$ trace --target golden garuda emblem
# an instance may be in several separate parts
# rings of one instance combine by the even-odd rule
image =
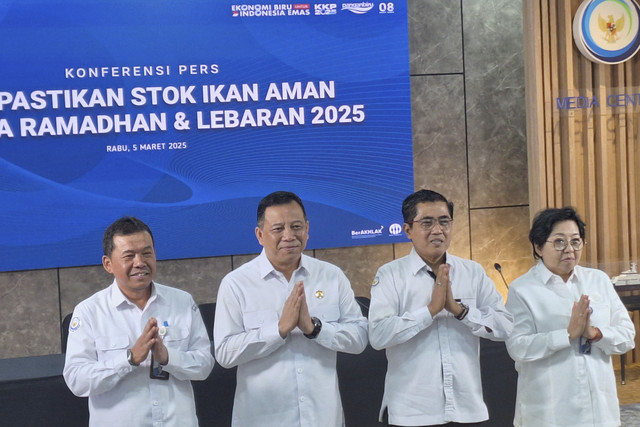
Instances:
[[[604,19],[600,14],[598,17],[598,22],[600,30],[603,31],[605,40],[610,43],[615,43],[619,38],[618,32],[624,30],[625,22],[624,15],[615,21],[613,15],[608,15],[608,19]]]

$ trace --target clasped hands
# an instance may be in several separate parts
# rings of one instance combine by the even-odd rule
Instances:
[[[163,365],[167,365],[169,356],[167,349],[158,333],[158,320],[152,317],[148,321],[145,326],[142,333],[135,343],[131,350],[134,363],[139,364],[148,358],[149,351],[153,354],[155,361]]]
[[[431,299],[428,305],[428,309],[433,317],[444,309],[455,316],[459,316],[463,312],[463,307],[454,299],[450,284],[449,277],[450,267],[446,264],[441,264],[438,268],[435,281],[432,292]]]
[[[599,329],[591,326],[590,317],[592,313],[592,309],[590,306],[590,301],[588,295],[582,295],[578,301],[573,303],[572,311],[567,331],[569,335],[569,339],[572,340],[582,336],[590,340],[597,340],[601,337]]]
[[[305,334],[311,334],[315,328],[309,312],[306,300],[303,281],[298,281],[294,286],[289,296],[284,304],[281,317],[278,323],[279,333],[283,340],[293,329],[297,327]]]

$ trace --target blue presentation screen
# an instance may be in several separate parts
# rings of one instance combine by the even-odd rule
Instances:
[[[120,216],[133,215],[148,223],[154,233],[159,260],[254,253],[261,249],[255,237],[256,207],[262,197],[275,190],[295,191],[304,200],[310,222],[309,249],[401,242],[406,240],[401,231],[401,201],[413,191],[413,174],[407,17],[406,2],[315,2],[311,3],[148,0],[7,0],[0,2],[0,271],[100,264],[101,240],[104,229]]]

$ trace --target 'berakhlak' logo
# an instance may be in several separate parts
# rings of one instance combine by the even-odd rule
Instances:
[[[584,0],[577,10],[573,22],[573,34],[575,43],[583,55],[593,62],[604,64],[617,64],[627,61],[636,54],[640,47],[640,8],[635,0]]]

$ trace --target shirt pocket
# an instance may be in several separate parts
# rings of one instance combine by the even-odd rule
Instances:
[[[590,306],[592,308],[592,312],[590,316],[590,322],[593,327],[606,327],[610,326],[610,321],[611,317],[610,310],[611,312],[610,305],[604,302],[599,302],[591,301]]]
[[[278,321],[278,315],[276,311],[270,310],[263,310],[257,311],[247,312],[243,313],[243,323],[245,331],[259,329],[266,324],[277,323]]]
[[[313,316],[318,317],[321,321],[332,322],[337,322],[340,318],[340,310],[339,306],[335,305],[321,305],[312,308],[310,313],[312,317]]]
[[[96,338],[95,343],[99,361],[100,360],[108,360],[118,356],[123,351],[129,347],[129,338],[125,335],[119,335],[117,336],[105,336]]]
[[[168,332],[164,339],[164,343],[166,347],[171,348],[177,349],[186,350],[188,346],[188,340],[189,336],[187,328],[179,328],[171,327]]]

